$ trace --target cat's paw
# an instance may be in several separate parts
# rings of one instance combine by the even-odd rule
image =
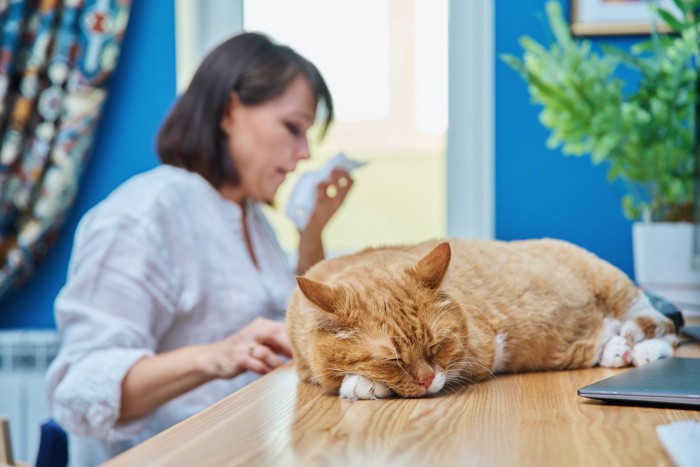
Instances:
[[[648,310],[638,314],[623,324],[619,334],[627,339],[631,347],[645,339],[658,338],[675,332],[675,328],[672,321],[660,313],[655,310]]]
[[[630,363],[632,359],[631,350],[625,338],[621,336],[614,336],[606,344],[601,357],[600,366],[614,368],[618,368],[626,366]]]
[[[347,399],[354,400],[363,399],[361,400],[384,398],[390,397],[394,392],[384,384],[371,380],[359,375],[353,374],[347,374],[344,378],[340,388],[340,397]]]
[[[655,361],[659,359],[673,356],[673,347],[666,339],[656,338],[641,341],[634,346],[632,350],[632,361],[635,366],[640,366]]]
[[[645,338],[644,332],[636,321],[631,320],[625,322],[622,326],[620,331],[620,335],[624,337],[631,346],[641,341]]]

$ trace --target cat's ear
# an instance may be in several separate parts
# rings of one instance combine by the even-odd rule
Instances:
[[[451,249],[448,242],[441,243],[419,261],[413,270],[414,276],[424,285],[430,289],[434,290],[438,289],[448,268],[451,256]]]
[[[350,326],[346,320],[334,314],[336,308],[340,298],[338,293],[331,288],[321,283],[308,279],[304,277],[298,276],[297,281],[300,289],[306,298],[319,307],[321,311],[316,317],[316,324],[318,328],[331,332],[335,332],[346,331]]]
[[[320,283],[301,276],[296,278],[300,289],[305,296],[312,302],[323,310],[332,313],[334,312],[338,299],[337,293],[332,288]]]

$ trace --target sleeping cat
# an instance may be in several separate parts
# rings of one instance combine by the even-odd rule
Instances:
[[[445,385],[477,382],[497,373],[585,368],[595,366],[617,367],[642,364],[672,355],[676,343],[673,323],[653,308],[644,294],[620,270],[577,246],[558,240],[496,241],[451,239],[447,241],[429,241],[415,245],[372,248],[319,263],[300,278],[287,312],[287,322],[299,378],[348,399],[371,399],[395,396],[418,397],[438,393]]]

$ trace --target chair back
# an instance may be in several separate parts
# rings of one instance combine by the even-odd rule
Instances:
[[[51,418],[41,425],[40,442],[35,467],[66,467],[68,463],[68,440],[67,435],[60,425]]]
[[[15,461],[12,449],[10,427],[9,420],[5,417],[0,417],[0,467],[4,467],[8,466],[15,467],[31,467],[31,465],[24,462]]]
[[[12,451],[11,439],[9,423],[8,419],[4,417],[0,417],[0,465],[14,465],[14,459]]]

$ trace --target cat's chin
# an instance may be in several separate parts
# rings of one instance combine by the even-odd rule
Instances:
[[[426,391],[427,395],[433,395],[438,393],[442,390],[445,385],[446,381],[446,376],[444,371],[436,371],[435,376],[431,384]]]

